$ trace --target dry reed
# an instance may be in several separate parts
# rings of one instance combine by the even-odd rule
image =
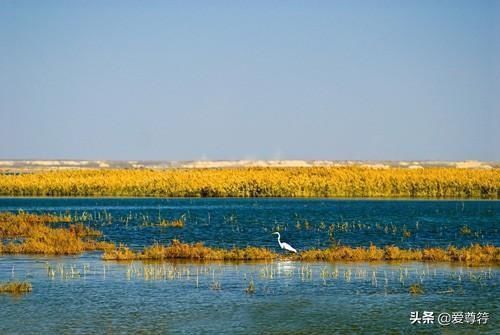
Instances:
[[[401,249],[395,246],[388,246],[381,248],[373,245],[367,248],[361,247],[336,246],[326,249],[314,249],[304,251],[297,255],[282,256],[266,248],[248,247],[241,249],[235,248],[227,250],[207,247],[201,243],[189,244],[174,239],[169,246],[156,244],[136,252],[124,246],[111,250],[106,250],[103,255],[104,260],[155,260],[178,259],[205,260],[270,260],[282,258],[304,261],[325,261],[329,262],[340,261],[413,261],[436,262],[456,262],[468,265],[500,264],[500,248],[489,245],[482,246],[477,244],[464,248],[448,247],[447,249],[439,248],[411,249]]]
[[[17,295],[30,292],[32,291],[32,287],[31,283],[27,282],[12,281],[4,283],[0,283],[0,293],[7,293]]]
[[[6,212],[0,214],[0,253],[9,254],[77,254],[85,251],[102,250],[114,248],[114,244],[95,240],[95,237],[101,236],[101,233],[82,224],[72,224],[66,228],[56,228],[49,226],[50,223],[65,222],[70,222],[67,217],[62,217],[44,214],[43,215],[31,214],[20,212],[16,214]],[[2,240],[7,240],[7,243],[2,243]]]
[[[440,167],[419,169],[407,169],[399,168],[377,169],[358,167],[310,167],[308,168],[250,168],[194,169],[140,170],[119,169],[44,171],[20,174],[0,174],[0,195],[17,196],[146,196],[169,197],[397,197],[420,198],[485,198],[496,199],[500,198],[500,169],[481,170]]]

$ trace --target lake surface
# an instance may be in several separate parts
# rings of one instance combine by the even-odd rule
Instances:
[[[60,257],[26,256],[0,256],[0,281],[27,280],[33,284],[33,292],[20,296],[0,295],[0,333],[148,333],[342,333],[497,333],[500,308],[499,267],[466,267],[448,264],[408,263],[307,263],[284,261],[265,263],[184,263],[103,262],[99,253],[88,253],[80,256]],[[40,213],[68,213],[86,224],[103,231],[105,239],[139,248],[157,242],[168,243],[173,237],[189,243],[200,241],[214,247],[261,246],[277,249],[277,241],[270,233],[281,230],[282,238],[300,250],[328,246],[334,243],[358,246],[395,244],[402,247],[465,246],[475,243],[500,245],[500,201],[332,200],[316,199],[172,199],[0,198],[0,211],[24,211]],[[437,325],[439,313],[489,312],[486,324],[459,323],[443,326]],[[410,324],[410,312],[433,311],[435,317],[434,324]],[[164,228],[157,225],[160,220],[185,217],[185,228]],[[424,293],[409,294],[410,285],[419,284]]]

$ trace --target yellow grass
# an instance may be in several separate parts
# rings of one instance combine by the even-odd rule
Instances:
[[[447,168],[443,167],[418,169],[406,169],[400,168],[378,169],[359,167],[328,167],[282,168],[265,168],[176,169],[160,170],[131,170],[127,169],[51,171],[45,171],[14,175],[0,175],[0,195],[19,196],[128,196],[193,197],[395,197],[440,198],[448,197],[461,198],[483,198],[498,199],[500,194],[500,169],[482,170]]]
[[[126,247],[121,247],[117,249],[104,252],[103,259],[108,260],[153,260],[176,259],[207,260],[269,260],[277,258],[277,254],[265,248],[247,247],[242,249],[236,248],[227,250],[207,247],[200,243],[191,244],[183,243],[177,240],[173,240],[171,244],[167,246],[156,244],[146,248],[140,252],[134,252]]]
[[[106,242],[97,241],[93,238],[102,235],[99,231],[94,230],[81,224],[73,224],[66,228],[54,228],[49,226],[48,223],[61,222],[69,222],[67,218],[50,215],[42,215],[28,214],[21,212],[17,214],[9,213],[0,213],[0,246],[0,253],[9,254],[77,254],[85,251],[100,250],[114,248],[114,244]],[[3,244],[1,240],[6,238],[11,240],[14,238],[19,239]]]
[[[492,264],[500,264],[500,247],[488,245],[483,246],[477,244],[464,248],[448,247],[447,249],[439,248],[411,249],[401,249],[395,246],[387,246],[384,248],[380,248],[373,245],[367,248],[358,247],[354,248],[346,246],[342,246],[334,247],[322,250],[310,250],[302,252],[299,256],[299,260],[310,261],[417,261],[440,262],[457,262],[469,265]]]
[[[410,286],[409,290],[410,294],[415,295],[423,294],[424,292],[423,286],[419,283],[415,283],[411,285]]]
[[[158,226],[163,227],[182,228],[183,228],[185,224],[185,220],[184,217],[179,218],[181,219],[168,220],[164,219],[159,222]]]
[[[304,261],[412,261],[443,262],[458,262],[467,265],[500,264],[500,248],[488,245],[482,246],[477,244],[466,248],[450,247],[446,249],[438,248],[414,249],[401,249],[395,246],[388,246],[380,248],[373,245],[367,248],[359,247],[338,246],[320,250],[316,249],[304,251],[297,255],[290,255],[282,256],[266,248],[248,247],[241,249],[235,248],[227,250],[207,247],[200,243],[190,244],[181,242],[174,239],[171,244],[167,246],[158,244],[148,247],[141,251],[135,252],[124,246],[111,250],[106,250],[103,255],[104,260],[154,260],[177,259],[206,260],[270,260],[282,258]]]
[[[137,258],[137,254],[133,251],[127,247],[123,245],[120,245],[120,246],[114,249],[109,249],[105,251],[102,257],[105,260],[116,260],[118,261],[133,260]]]
[[[49,223],[66,222],[71,222],[71,218],[67,216],[59,216],[48,214],[29,214],[21,211],[17,213],[5,212],[0,212],[0,237],[12,237],[27,236]]]
[[[0,283],[0,293],[5,293],[14,294],[16,295],[25,293],[30,292],[32,291],[32,287],[31,283],[27,282],[12,281],[10,282],[4,283]]]

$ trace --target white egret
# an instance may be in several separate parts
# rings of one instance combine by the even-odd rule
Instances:
[[[289,251],[295,253],[297,253],[297,250],[292,247],[292,246],[287,243],[283,242],[280,241],[280,234],[279,232],[275,232],[271,234],[277,234],[278,236],[278,242],[281,248]]]

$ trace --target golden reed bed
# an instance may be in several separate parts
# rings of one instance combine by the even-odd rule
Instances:
[[[44,171],[21,174],[0,174],[0,195],[7,196],[121,196],[152,197],[393,197],[416,198],[471,198],[498,199],[500,195],[500,169],[483,170],[448,168],[443,167],[419,169],[408,169],[398,168],[378,169],[358,167],[330,167],[276,168],[266,168],[180,169],[156,170],[124,169],[71,170],[63,171]]]
[[[0,254],[51,254],[55,255],[70,254],[77,254],[87,251],[111,249],[115,247],[112,243],[97,241],[96,238],[101,236],[101,232],[92,229],[82,224],[70,224],[71,218],[64,216],[60,216],[48,214],[39,215],[20,212],[16,214],[5,212],[0,214]],[[50,225],[58,223],[67,223],[66,227],[55,228]]]

